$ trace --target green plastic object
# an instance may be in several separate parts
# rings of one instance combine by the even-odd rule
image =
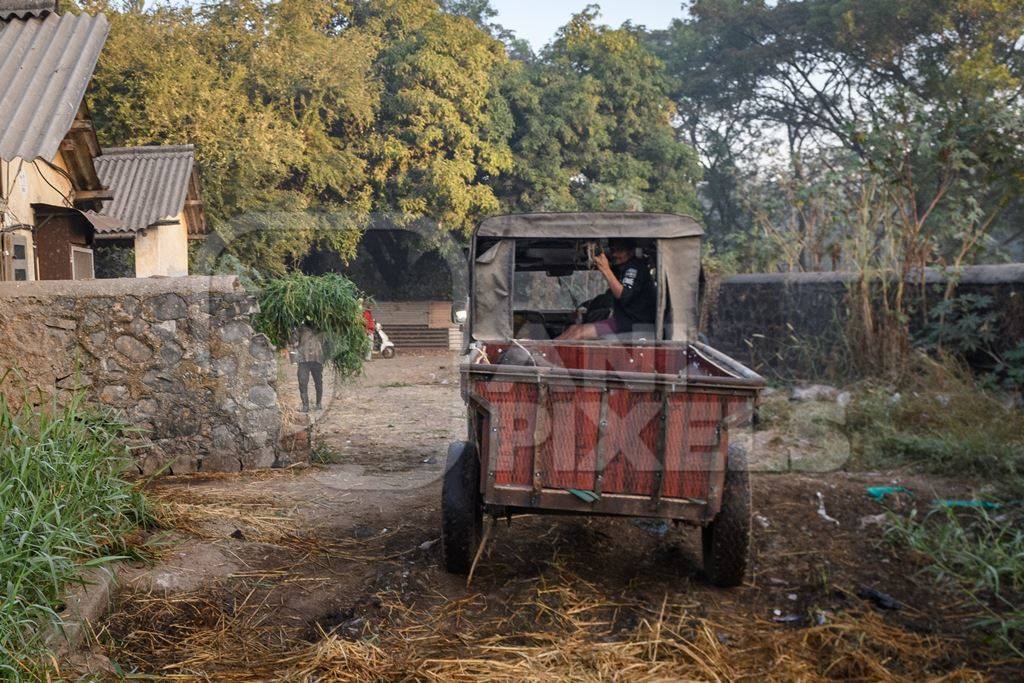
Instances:
[[[892,494],[905,493],[913,495],[913,492],[905,487],[899,486],[876,486],[874,487],[867,487],[866,491],[871,498],[877,502],[882,502],[886,495]]]
[[[993,510],[1001,508],[1003,504],[980,500],[959,500],[937,499],[932,501],[932,505],[936,507],[955,508],[963,507],[972,508],[982,508],[988,510]]]
[[[600,499],[600,496],[592,491],[586,490],[575,489],[569,488],[568,491],[585,502],[591,503]]]

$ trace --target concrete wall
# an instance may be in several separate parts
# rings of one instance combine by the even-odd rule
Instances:
[[[264,335],[254,333],[249,318],[257,309],[256,300],[240,288],[233,277],[169,278],[0,283],[0,376],[7,373],[0,390],[9,401],[43,403],[53,397],[65,401],[73,391],[84,391],[89,399],[117,411],[131,424],[144,430],[137,453],[139,471],[147,474],[170,462],[170,472],[222,471],[271,466],[280,456],[282,414],[276,390],[277,372],[276,353]]]
[[[136,277],[164,276],[173,277],[188,275],[188,241],[187,230],[183,216],[179,215],[177,223],[154,226],[138,233],[135,239],[135,259]]]
[[[65,198],[71,196],[73,189],[70,181],[66,176],[40,160],[36,163],[16,159],[10,162],[0,161],[0,175],[4,182],[3,191],[12,190],[7,204],[8,224],[15,222],[34,224],[32,204],[37,203],[66,206]],[[67,167],[60,153],[52,161],[53,165],[68,173]]]
[[[854,273],[824,273],[750,274],[732,276],[709,288],[705,303],[705,332],[713,346],[767,375],[790,379],[807,377],[829,363],[842,363],[840,350],[844,342],[845,327],[850,315],[848,293],[858,280]],[[1024,336],[1024,263],[965,267],[959,279],[958,294],[981,294],[993,298],[993,309],[1000,314],[1001,326],[996,332],[998,349],[1013,348]],[[938,271],[929,270],[924,274],[929,301],[941,300],[947,277]],[[920,316],[911,319],[911,330],[920,329],[923,321]],[[908,301],[918,296],[920,290],[913,286]]]

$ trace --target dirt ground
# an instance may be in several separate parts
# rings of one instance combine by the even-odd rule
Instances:
[[[702,578],[697,530],[611,519],[530,516],[496,524],[471,584],[440,569],[439,526],[440,477],[447,443],[465,430],[454,360],[449,354],[403,353],[394,359],[369,362],[364,377],[342,386],[314,418],[318,459],[326,464],[253,473],[165,478],[152,488],[161,525],[153,559],[124,571],[114,611],[95,632],[91,670],[102,675],[185,680],[704,680],[894,680],[1015,678],[1014,663],[1000,662],[966,630],[974,615],[963,600],[916,574],[917,559],[902,556],[884,542],[880,526],[862,520],[886,509],[866,496],[864,487],[898,482],[925,497],[969,495],[969,484],[894,472],[754,474],[754,566],[744,587],[728,590],[713,588]],[[857,594],[875,588],[899,602],[899,609],[885,609]],[[819,492],[833,522],[819,515]]]

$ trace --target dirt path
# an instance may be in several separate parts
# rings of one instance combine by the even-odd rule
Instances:
[[[402,355],[392,361],[372,361],[363,378],[339,391],[317,422],[321,457],[333,464],[242,475],[168,478],[153,489],[167,531],[158,561],[134,567],[123,576],[117,606],[98,632],[93,652],[110,658],[109,670],[185,680],[330,680],[459,679],[526,680],[805,679],[901,679],[1006,677],[963,632],[973,616],[957,600],[914,576],[915,565],[882,543],[878,526],[861,527],[862,518],[884,510],[865,496],[864,486],[890,482],[898,473],[754,475],[755,526],[754,567],[747,586],[727,591],[710,588],[701,578],[697,531],[608,519],[528,517],[497,525],[471,586],[439,568],[439,481],[446,444],[461,433],[464,419],[452,362],[446,354]],[[964,484],[902,476],[901,484],[947,496],[966,494]],[[899,610],[881,610],[856,595],[865,586],[883,591],[902,603]],[[819,491],[835,524],[817,514]]]

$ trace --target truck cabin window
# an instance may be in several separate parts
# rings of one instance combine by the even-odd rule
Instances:
[[[653,338],[657,297],[655,287],[656,248],[654,240],[609,240],[521,239],[516,241],[514,283],[514,334],[517,338],[536,339],[589,340],[612,338],[622,339],[630,335]]]

